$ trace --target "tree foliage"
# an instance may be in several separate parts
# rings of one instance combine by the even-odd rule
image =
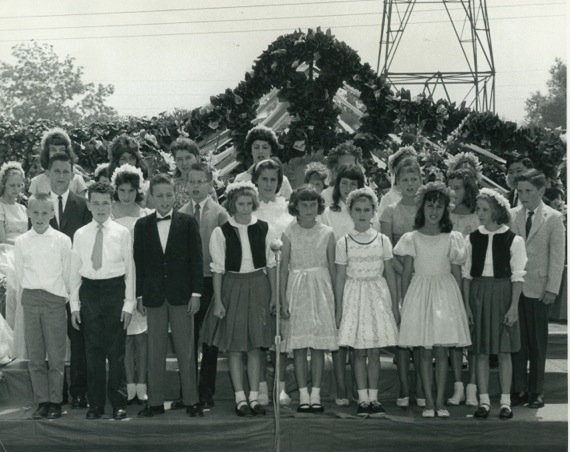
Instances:
[[[567,88],[566,84],[567,80],[566,65],[561,59],[556,58],[555,63],[550,69],[550,78],[547,83],[548,94],[544,95],[539,91],[534,92],[526,101],[525,109],[527,113],[526,119],[530,124],[552,128],[561,127],[566,128],[566,94]]]
[[[52,45],[33,42],[18,44],[12,48],[12,55],[16,60],[15,65],[0,61],[0,114],[6,118],[29,122],[39,120],[48,120],[61,124],[66,123],[77,124],[81,122],[107,121],[116,118],[117,114],[115,110],[105,104],[114,91],[113,85],[87,83],[83,81],[83,67],[75,64],[74,58],[67,56],[62,59],[55,53]]]

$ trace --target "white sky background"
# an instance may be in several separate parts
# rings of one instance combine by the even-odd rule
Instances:
[[[377,68],[383,2],[379,0],[305,0],[139,0],[135,1],[85,0],[3,0],[0,4],[0,60],[11,62],[10,50],[13,45],[33,39],[50,43],[61,57],[69,53],[85,69],[84,82],[113,83],[116,92],[108,102],[122,115],[150,116],[177,108],[193,108],[207,103],[210,96],[236,86],[261,52],[280,35],[298,28],[331,28],[334,35],[357,51],[363,61]],[[488,9],[496,69],[496,111],[502,118],[521,122],[525,116],[524,102],[531,92],[539,90],[545,93],[548,70],[557,56],[566,60],[567,6],[565,0],[488,0]],[[438,4],[424,4],[418,0],[392,68],[396,70],[467,70],[448,20]],[[125,11],[137,13],[116,14]]]

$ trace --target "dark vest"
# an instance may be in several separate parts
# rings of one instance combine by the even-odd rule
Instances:
[[[240,272],[242,256],[242,249],[238,230],[228,221],[221,226],[226,242],[225,271]],[[266,264],[266,247],[265,243],[269,224],[259,219],[256,223],[248,226],[247,230],[255,269],[265,268]]]
[[[493,270],[495,278],[509,278],[512,274],[510,264],[511,255],[510,248],[516,235],[510,230],[503,233],[494,235],[492,247],[493,261]],[[471,277],[481,277],[483,271],[489,239],[488,235],[480,233],[478,230],[470,234],[470,241],[472,249],[472,258]]]

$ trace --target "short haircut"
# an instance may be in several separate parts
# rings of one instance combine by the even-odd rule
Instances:
[[[328,176],[328,171],[326,165],[320,162],[310,162],[305,169],[304,176],[304,183],[310,183],[310,179],[314,176],[318,177],[323,183],[326,187],[326,180]]]
[[[448,182],[453,179],[457,179],[462,181],[465,192],[465,195],[463,200],[463,204],[469,209],[471,213],[475,212],[477,196],[479,192],[476,179],[474,175],[472,170],[467,167],[463,167],[448,173]]]
[[[63,152],[70,156],[72,163],[74,163],[76,157],[73,151],[71,140],[68,135],[63,129],[56,127],[45,132],[42,137],[40,149],[40,163],[43,169],[48,169],[49,161],[49,145],[64,146],[67,148]]]
[[[520,163],[528,169],[534,168],[534,165],[531,159],[524,155],[515,151],[510,153],[506,156],[506,166],[507,170],[512,164],[516,163]]]
[[[342,179],[348,179],[353,181],[357,181],[357,188],[364,188],[364,175],[358,165],[348,165],[342,165],[339,170],[336,177],[333,188],[333,202],[331,206],[331,210],[337,212],[341,210],[339,203],[341,199],[340,190],[340,184]]]
[[[419,229],[423,227],[425,223],[425,216],[424,207],[427,202],[433,202],[439,204],[443,204],[444,208],[443,216],[440,221],[441,233],[448,233],[452,231],[453,227],[450,217],[449,207],[450,199],[446,193],[440,190],[430,190],[424,195],[421,205],[418,206],[414,223],[414,229]]]
[[[196,162],[198,163],[193,163],[190,167],[190,171],[198,171],[203,172],[205,173],[208,180],[208,181],[212,181],[213,179],[213,171],[212,167],[208,164],[204,162]]]
[[[417,158],[413,157],[408,157],[398,162],[398,164],[395,169],[395,180],[397,184],[400,177],[405,174],[412,173],[416,173],[419,177],[421,182],[422,178],[422,174],[420,166],[417,160]]]
[[[278,158],[272,156],[272,158],[264,160],[258,163],[255,167],[252,174],[252,183],[257,186],[257,182],[263,170],[273,170],[277,171],[277,185],[275,193],[277,193],[280,191],[283,181],[283,167],[281,163]]]
[[[245,153],[251,156],[251,148],[254,141],[264,141],[270,144],[273,155],[278,151],[279,147],[278,141],[277,137],[275,133],[272,129],[262,125],[259,125],[249,130],[246,136],[244,143],[244,149]]]
[[[529,182],[538,189],[546,187],[546,179],[545,174],[535,169],[531,169],[524,172],[515,178],[515,183],[517,186],[519,182]]]
[[[109,163],[106,163],[98,165],[94,172],[93,179],[97,182],[99,181],[101,177],[105,177],[109,179],[111,178],[111,177],[108,172],[109,168]]]
[[[138,203],[142,201],[144,197],[141,188],[141,182],[140,178],[136,173],[124,171],[119,171],[115,178],[114,185],[116,187],[114,192],[113,199],[119,202],[118,190],[121,185],[126,184],[130,184],[132,188],[136,190],[136,195],[135,202]]]
[[[70,156],[66,154],[62,153],[57,153],[53,155],[53,156],[49,158],[49,162],[47,167],[48,171],[52,167],[53,163],[59,161],[64,162],[68,162],[73,170],[73,162]]]
[[[51,205],[53,210],[53,203],[51,195],[51,194],[48,193],[38,192],[36,193],[31,195],[28,201],[28,206],[30,206],[32,202],[36,201],[39,202],[47,202]]]
[[[493,221],[500,225],[506,224],[508,225],[510,221],[510,214],[508,209],[499,204],[495,198],[491,196],[482,193],[477,196],[476,200],[483,200],[488,202],[491,209],[491,217]]]
[[[321,195],[319,194],[313,186],[309,184],[305,184],[295,189],[291,195],[288,206],[288,210],[291,215],[295,217],[299,215],[298,207],[298,203],[302,201],[318,201],[318,210],[317,212],[320,216],[325,210],[325,202]]]
[[[354,145],[352,141],[347,141],[337,146],[330,150],[327,156],[327,167],[332,170],[337,167],[340,157],[347,155],[355,157],[355,162],[358,163],[362,160],[362,149]]]
[[[184,137],[179,137],[170,144],[169,149],[173,156],[175,156],[177,151],[187,151],[196,156],[197,160],[200,160],[200,152],[198,147],[196,143],[192,140],[188,138]]]
[[[148,178],[148,170],[139,151],[139,146],[136,140],[126,134],[121,134],[113,139],[110,146],[111,154],[111,160],[109,165],[108,174],[112,175],[117,167],[120,166],[120,159],[123,154],[127,153],[132,155],[136,161],[135,166],[141,169],[145,178]]]
[[[96,182],[93,184],[89,185],[88,190],[88,200],[91,200],[93,194],[108,194],[111,200],[113,199],[114,189],[110,184],[103,182]]]
[[[351,212],[354,204],[358,201],[362,199],[366,199],[366,200],[370,201],[373,211],[377,213],[378,207],[378,202],[377,198],[372,190],[368,188],[363,188],[365,189],[360,189],[355,191],[350,194],[347,200],[347,208],[349,212]]]
[[[253,187],[249,186],[243,186],[232,190],[227,194],[227,198],[225,207],[230,216],[234,216],[237,212],[236,208],[236,204],[237,200],[240,196],[247,196],[251,197],[253,204],[253,211],[257,210],[260,204],[259,199],[257,192]]]
[[[153,189],[156,185],[165,184],[169,185],[173,187],[174,187],[174,183],[172,177],[166,173],[159,173],[152,177],[149,184],[149,192],[152,196],[153,192]]]

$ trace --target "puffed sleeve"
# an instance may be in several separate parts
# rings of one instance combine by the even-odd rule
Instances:
[[[392,245],[390,241],[386,235],[382,234],[380,234],[380,238],[382,246],[382,258],[384,261],[389,260],[393,258],[393,250]]]
[[[510,262],[511,270],[511,282],[524,282],[524,277],[526,273],[525,268],[527,261],[526,247],[525,246],[524,239],[520,236],[515,236],[510,248],[511,256]]]
[[[380,221],[383,222],[388,223],[392,223],[393,221],[393,213],[394,209],[393,209],[392,205],[388,205],[382,212],[380,216]]]
[[[452,231],[450,234],[450,241],[449,258],[452,264],[461,265],[465,262],[466,258],[466,253],[465,240],[463,236],[460,232],[456,231]]]
[[[416,258],[416,253],[413,232],[408,232],[402,236],[393,250],[393,253],[399,256],[404,256],[408,255]]]
[[[335,260],[335,264],[343,265],[347,265],[348,263],[346,248],[347,248],[347,237],[343,235],[336,243]]]
[[[225,273],[225,253],[226,249],[225,242],[225,238],[223,233],[220,227],[216,227],[213,231],[210,238],[209,247],[210,254],[212,261],[210,265],[212,272],[217,273]]]
[[[271,268],[276,266],[276,262],[275,253],[271,249],[271,243],[274,239],[278,237],[276,233],[275,229],[270,226],[267,233],[266,238],[266,267]]]
[[[470,279],[472,279],[470,272],[471,272],[472,262],[472,249],[470,241],[470,237],[469,234],[466,238],[465,243],[466,255],[466,259],[462,267],[462,274],[463,278]]]

